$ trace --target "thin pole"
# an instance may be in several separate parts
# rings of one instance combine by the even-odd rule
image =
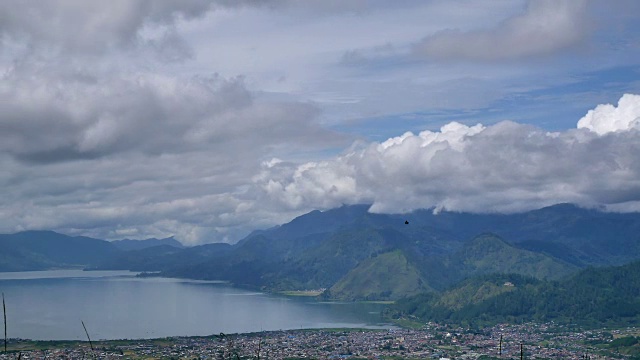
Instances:
[[[6,354],[7,350],[7,329],[6,310],[5,301],[4,297],[4,293],[2,293],[3,312],[4,318],[4,351]]]
[[[499,351],[499,355],[501,358],[502,352],[502,346],[503,336],[501,333],[500,338]]]
[[[83,321],[81,319],[81,322],[83,326],[85,332],[87,336],[88,340],[90,344],[91,349],[94,356],[95,358],[95,354],[91,339],[90,338],[89,334],[85,325]]]
[[[523,360],[523,345],[521,342],[520,346],[521,352],[521,357],[520,355],[521,360]]]

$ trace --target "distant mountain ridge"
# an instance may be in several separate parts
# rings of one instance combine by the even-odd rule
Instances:
[[[148,249],[149,253],[159,254],[158,247],[167,246],[173,249],[184,249],[183,245],[173,238],[138,240],[121,240],[112,242],[83,236],[70,236],[50,231],[25,231],[12,234],[0,234],[0,271],[24,271],[43,270],[63,268],[92,268],[125,256],[134,249],[139,250]]]
[[[120,252],[114,245],[106,241],[82,236],[73,237],[50,231],[25,231],[20,233],[10,234],[0,234],[0,271],[18,271],[43,270],[57,268],[84,267],[91,264],[96,264],[116,255]]]
[[[164,276],[230,281],[236,284],[270,291],[326,289],[325,298],[349,300],[395,300],[424,291],[438,293],[463,280],[485,274],[513,273],[540,279],[561,279],[589,266],[623,265],[640,258],[640,213],[620,214],[580,208],[572,205],[561,204],[541,209],[517,214],[477,214],[420,210],[407,214],[376,214],[368,212],[369,205],[351,205],[324,211],[313,211],[282,225],[255,232],[235,244],[211,244],[185,248],[176,247],[173,239],[152,239],[136,243],[125,241],[111,243],[93,239],[88,242],[105,248],[98,257],[57,262],[45,252],[25,249],[23,244],[6,245],[0,236],[0,249],[7,249],[0,256],[0,265],[14,269],[45,268],[82,264],[93,268],[160,272]],[[68,246],[74,247],[78,239],[69,237]],[[18,234],[4,236],[27,236]]]
[[[601,266],[623,264],[640,258],[640,214],[618,214],[580,208],[572,205],[562,204],[520,214],[476,214],[445,212],[435,214],[430,210],[419,210],[409,214],[393,215],[368,213],[368,205],[345,206],[321,212],[315,211],[301,216],[288,223],[266,230],[255,232],[231,247],[223,257],[182,265],[174,263],[163,270],[163,275],[195,278],[228,280],[238,284],[274,291],[327,288],[326,297],[338,299],[398,299],[415,292],[416,287],[407,284],[420,284],[421,289],[440,291],[457,282],[476,275],[508,272],[545,279],[558,279],[569,275],[587,266]],[[416,270],[416,276],[401,277],[383,269],[395,269],[405,258],[408,267]]]
[[[166,245],[178,248],[184,248],[184,245],[173,237],[170,237],[162,239],[152,238],[141,240],[133,240],[129,239],[115,240],[110,242],[115,245],[120,249],[126,251],[135,250],[141,250],[147,248],[163,245]]]

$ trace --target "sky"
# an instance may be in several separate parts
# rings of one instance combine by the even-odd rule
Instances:
[[[175,237],[187,245],[237,241],[255,229],[268,228],[315,209],[325,210],[345,204],[370,204],[372,213],[401,213],[419,209],[500,213],[520,212],[565,202],[612,211],[640,211],[640,2],[633,0],[138,0],[86,1],[80,0],[0,1],[0,234],[42,229],[106,239]]]

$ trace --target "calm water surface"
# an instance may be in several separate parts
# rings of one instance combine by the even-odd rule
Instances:
[[[8,337],[50,340],[61,340],[86,339],[81,321],[85,323],[92,339],[152,338],[170,336],[190,336],[286,329],[338,327],[392,327],[380,322],[382,306],[373,304],[318,303],[308,299],[275,296],[236,288],[224,283],[161,278],[136,278],[135,273],[118,271],[102,271],[58,270],[54,271],[0,273],[0,291],[4,293],[6,302]]]

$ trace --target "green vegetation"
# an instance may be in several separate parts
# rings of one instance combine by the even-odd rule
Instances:
[[[400,216],[396,215],[370,214],[366,205],[343,207],[323,212],[315,211],[297,218],[287,224],[264,231],[255,232],[234,246],[226,245],[215,248],[208,245],[185,249],[172,249],[158,255],[150,252],[130,253],[104,268],[162,271],[164,275],[202,279],[227,280],[237,284],[277,291],[329,288],[347,280],[345,277],[370,258],[396,250],[401,250],[408,262],[417,269],[426,286],[440,291],[459,281],[474,275],[496,273],[517,273],[542,279],[558,279],[588,265],[622,264],[640,257],[640,217],[636,214],[614,214],[582,209],[569,205],[559,205],[521,214],[507,215],[484,215],[441,212],[437,216],[427,209]],[[498,235],[475,236],[488,231]]]
[[[443,293],[434,304],[437,306],[454,310],[459,310],[466,306],[479,303],[486,300],[507,292],[513,291],[516,289],[514,282],[520,285],[524,284],[528,281],[535,281],[535,280],[520,276],[514,275],[489,275],[465,280],[457,286]]]
[[[613,339],[598,338],[586,341],[587,344],[592,345],[603,351],[610,351],[629,356],[630,359],[640,359],[640,338],[632,335],[628,335],[615,338],[611,337]]]
[[[635,262],[625,266],[602,268],[589,268],[564,281],[543,281],[516,275],[492,275],[467,280],[441,294],[423,294],[397,301],[389,312],[389,316],[399,318],[409,316],[426,320],[463,323],[481,325],[501,322],[544,321],[552,320],[557,322],[576,323],[586,326],[595,326],[604,324],[619,325],[634,325],[640,323],[640,262]],[[508,282],[515,286],[504,286]]]
[[[498,236],[491,234],[482,234],[463,246],[461,250],[452,256],[451,262],[459,266],[464,273],[469,274],[494,273],[514,273],[534,277],[540,279],[558,279],[576,271],[577,267],[546,255],[519,248],[509,244]]]
[[[361,229],[339,232],[328,237],[316,246],[307,249],[295,257],[284,261],[273,276],[273,281],[268,285],[278,287],[296,284],[305,288],[328,288],[335,284],[363,261],[378,253],[392,248],[387,239],[379,231],[371,229]]]
[[[637,337],[633,336],[626,336],[628,337],[623,337],[615,339],[610,343],[609,342],[609,347],[611,348],[632,347],[640,343],[640,341]]]
[[[360,301],[394,300],[424,292],[442,293],[424,314],[434,312],[439,319],[462,318],[494,312],[504,319],[537,318],[559,318],[583,315],[581,311],[568,312],[559,308],[565,304],[581,309],[589,304],[569,304],[560,294],[577,290],[562,280],[589,266],[621,265],[640,258],[640,214],[615,214],[577,208],[571,205],[563,204],[519,214],[471,214],[420,210],[404,215],[369,214],[367,205],[346,206],[322,212],[314,211],[272,229],[254,232],[236,244],[210,244],[183,249],[172,239],[150,239],[142,243],[127,241],[112,243],[95,239],[67,236],[50,232],[27,232],[0,236],[0,271],[38,270],[73,266],[100,269],[156,272],[161,276],[227,281],[236,285],[274,292],[287,292],[292,295],[316,295],[308,289],[328,289],[320,298]],[[513,289],[489,281],[476,288],[468,283],[462,289],[452,290],[451,286],[473,277],[506,273],[520,275],[529,280]],[[625,318],[624,313],[635,313],[634,303],[596,300],[592,306],[616,306],[616,317]],[[518,297],[523,297],[521,306],[533,305],[530,300],[543,297],[559,304],[525,310],[511,309],[512,303],[520,304]],[[606,318],[605,314],[592,309],[590,318]],[[587,294],[605,298],[609,297],[596,291]],[[494,309],[500,301],[504,302],[500,309]]]
[[[368,300],[372,299],[379,300],[395,300],[403,296],[412,295],[425,291],[433,291],[426,284],[417,268],[411,264],[400,250],[390,252],[375,256],[362,262],[328,290],[328,297],[341,300]]]
[[[142,240],[135,240],[125,239],[121,240],[111,241],[111,243],[120,249],[125,251],[138,250],[143,250],[143,249],[161,246],[170,246],[176,248],[184,248],[183,244],[172,237],[160,239],[153,238]]]
[[[628,336],[624,337],[617,338],[610,342],[606,347],[618,353],[628,355],[635,355],[631,359],[636,359],[640,358],[639,353],[640,355],[640,338],[633,336]]]

